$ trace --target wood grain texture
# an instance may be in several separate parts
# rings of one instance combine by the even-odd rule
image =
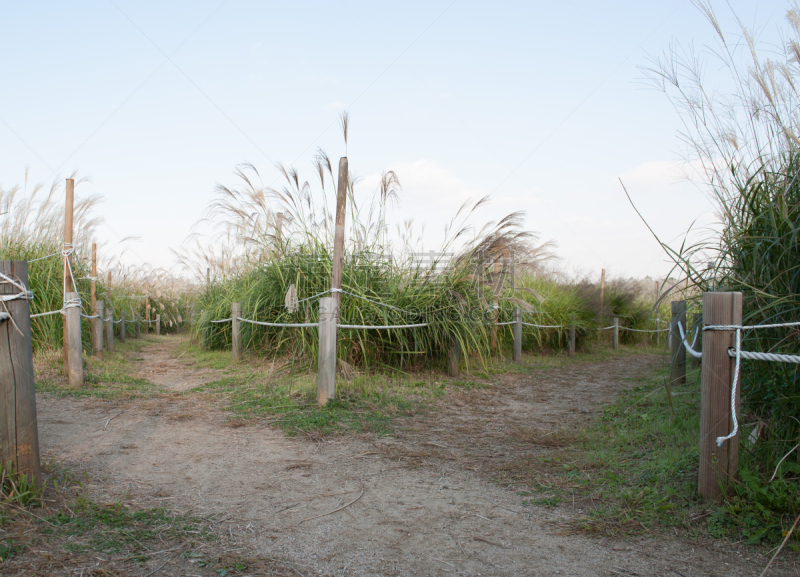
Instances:
[[[735,331],[703,331],[703,351],[701,397],[700,440],[700,462],[698,482],[698,491],[701,496],[710,499],[718,498],[732,486],[732,480],[738,479],[738,457],[739,435],[723,443],[722,447],[717,447],[715,438],[727,436],[733,428],[730,399],[735,360],[727,354],[728,349],[735,346]],[[716,292],[703,294],[703,325],[740,325],[742,320],[742,294],[738,292]],[[738,385],[735,402],[739,416],[739,387]]]
[[[102,356],[104,337],[103,331],[105,314],[103,300],[96,300],[93,309],[95,315],[99,315],[99,318],[92,319],[93,332],[92,334],[93,356],[100,358]]]
[[[521,362],[522,352],[522,310],[519,308],[513,308],[513,347],[512,360],[517,363]]]
[[[332,268],[332,282],[331,287],[336,290],[341,288],[344,245],[346,210],[346,203],[349,184],[348,159],[345,157],[340,158],[339,168],[335,222],[334,250]],[[341,300],[341,293],[333,293],[338,310]]]
[[[65,219],[64,236],[64,250],[66,251],[73,247],[74,193],[74,179],[66,179]],[[63,343],[64,367],[69,367],[68,348],[67,344],[69,328],[68,326],[67,315],[64,316],[63,323]],[[63,292],[66,293],[73,291],[73,280],[71,272],[71,266],[66,266],[64,271],[63,286]],[[66,260],[70,263],[73,261],[70,255]]]
[[[455,378],[459,377],[460,369],[460,345],[457,337],[453,337],[451,345],[448,349],[448,376]]]
[[[113,312],[114,312],[112,308],[106,308],[105,311],[105,328],[104,328],[106,340],[105,341],[105,348],[110,351],[113,350],[114,343],[113,318]]]
[[[16,299],[5,303],[13,321],[0,321],[0,434],[2,438],[2,458],[4,465],[12,464],[19,472],[33,476],[37,486],[41,486],[41,473],[39,457],[38,430],[37,424],[29,301],[25,299]],[[0,271],[28,287],[28,263],[24,261],[0,261]],[[8,283],[0,283],[0,294],[16,294],[20,290]]]
[[[238,319],[241,315],[241,303],[232,303],[231,307],[232,321],[232,357],[234,361],[240,361],[242,357],[242,346],[241,323]]]
[[[569,357],[574,358],[576,351],[576,329],[575,325],[571,325],[568,330],[568,351]]]
[[[68,327],[68,339],[66,344],[69,351],[68,356],[69,363],[67,369],[68,383],[73,387],[81,387],[83,384],[83,366],[82,347],[80,307],[71,307],[66,309],[65,314],[65,320]],[[80,298],[79,292],[69,292],[66,294],[67,300],[76,300]]]
[[[318,389],[317,400],[318,406],[324,406],[328,400],[335,396],[336,362],[336,336],[338,321],[338,315],[337,300],[333,297],[322,297],[319,302],[319,316]]]

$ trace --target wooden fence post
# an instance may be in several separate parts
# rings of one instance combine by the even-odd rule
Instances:
[[[336,334],[338,322],[337,298],[333,297],[322,297],[319,301],[319,322],[318,369],[318,387],[317,402],[320,407],[325,405],[329,399],[335,397],[336,364],[337,360],[336,351]]]
[[[335,221],[334,252],[332,267],[332,282],[331,286],[334,291],[332,295],[336,302],[337,314],[341,303],[341,293],[338,292],[341,288],[343,259],[347,193],[349,185],[349,176],[348,161],[347,157],[340,158],[338,179],[337,198]]]
[[[0,437],[2,441],[2,461],[5,466],[32,477],[37,487],[41,487],[41,479],[32,352],[32,336],[30,320],[30,305],[26,297],[5,301],[5,310],[13,320],[0,320]],[[0,261],[0,272],[18,282],[28,288],[28,263],[24,261]],[[7,295],[21,293],[20,289],[8,282],[1,282],[0,294]]]
[[[686,301],[671,301],[670,342],[671,361],[670,366],[670,385],[684,384],[686,372],[686,352],[685,347],[681,338],[677,323],[680,322],[685,332],[688,331],[686,323]]]
[[[120,337],[120,342],[125,343],[126,339],[126,314],[124,309],[121,314],[120,331],[119,339]]]
[[[718,331],[703,331],[703,345],[700,428],[700,460],[698,484],[698,491],[701,496],[712,499],[717,497],[732,486],[732,481],[738,478],[738,457],[739,435],[723,442],[722,447],[717,447],[716,438],[727,436],[733,429],[731,409],[731,391],[735,360],[728,355],[728,349],[736,346],[736,330]],[[740,325],[742,321],[742,292],[705,292],[703,296],[703,326],[714,325]],[[740,388],[737,383],[736,397],[735,401],[738,413]]]
[[[513,318],[514,322],[513,329],[513,352],[512,357],[513,361],[518,363],[521,362],[522,344],[522,310],[519,308],[513,308]]]
[[[452,340],[451,345],[448,349],[448,376],[455,378],[459,377],[460,357],[460,346],[458,338],[455,335]]]
[[[613,320],[613,331],[612,344],[612,348],[616,350],[619,346],[619,317],[614,315]]]
[[[241,316],[241,303],[232,303],[231,307],[232,323],[232,356],[234,361],[239,361],[242,357],[242,346],[241,327],[239,319]]]
[[[113,308],[105,308],[106,320],[105,334],[106,338],[106,349],[110,351],[113,350]]]
[[[96,300],[93,311],[94,311],[94,315],[98,315],[98,318],[92,319],[92,323],[93,329],[92,334],[93,356],[98,357],[102,357],[103,343],[104,341],[103,330],[105,314],[104,309],[104,300]]]
[[[324,406],[335,394],[336,360],[338,328],[338,320],[341,302],[341,288],[343,263],[346,210],[346,202],[349,183],[348,161],[347,157],[341,157],[339,165],[334,240],[334,250],[332,266],[331,297],[320,298],[319,328],[318,389],[317,401],[319,406]]]
[[[96,243],[92,243],[92,249],[90,283],[91,311],[95,311],[96,295],[97,265],[97,247]],[[91,340],[93,344],[94,342],[95,323],[93,319],[90,325]]]
[[[574,324],[569,326],[568,333],[568,349],[569,357],[571,358],[575,357],[576,347],[576,328]]]
[[[83,385],[83,368],[82,347],[81,326],[80,322],[81,306],[69,306],[65,312],[65,321],[68,327],[68,337],[67,341],[68,353],[68,361],[67,372],[69,385],[73,387],[78,387]],[[66,292],[67,302],[74,301],[80,302],[80,295],[76,292]]]
[[[64,243],[63,250],[67,253],[71,253],[73,249],[73,235],[74,203],[74,179],[66,179],[65,219],[64,236]],[[66,370],[69,366],[69,351],[68,342],[70,329],[69,324],[70,315],[65,314],[63,321],[63,339],[64,367]],[[72,277],[71,266],[65,266],[63,276],[63,296],[66,302],[66,293],[72,291],[74,282]],[[67,254],[64,258],[66,259],[66,264],[71,264],[71,255]]]
[[[155,322],[156,328],[156,334],[157,336],[161,334],[161,315],[157,313]]]

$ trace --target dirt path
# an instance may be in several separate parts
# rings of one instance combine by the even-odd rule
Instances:
[[[41,443],[45,454],[79,463],[105,482],[152,502],[203,515],[216,514],[232,545],[255,555],[290,560],[301,574],[360,575],[589,575],[757,576],[765,563],[764,557],[724,547],[702,547],[677,541],[645,539],[617,541],[558,535],[557,522],[574,514],[566,508],[521,507],[517,493],[490,480],[520,457],[520,451],[536,450],[514,440],[518,431],[545,433],[579,425],[616,391],[628,386],[660,359],[643,355],[597,363],[580,363],[542,373],[505,375],[491,388],[465,392],[430,414],[405,420],[396,437],[347,437],[321,442],[286,437],[279,431],[262,425],[233,427],[224,414],[196,396],[157,398],[125,405],[43,397],[39,399]],[[213,375],[190,374],[165,348],[158,352],[144,350],[149,380],[177,390]],[[770,575],[795,575],[787,568],[770,571]]]
[[[213,369],[201,368],[196,368],[188,357],[180,352],[181,346],[186,341],[185,337],[178,336],[161,339],[158,343],[143,348],[136,359],[139,363],[140,369],[136,376],[145,379],[158,386],[171,391],[183,391],[195,388],[219,378],[222,373]]]

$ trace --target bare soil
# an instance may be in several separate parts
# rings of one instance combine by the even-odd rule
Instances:
[[[427,414],[398,419],[394,436],[351,435],[325,439],[291,438],[266,425],[233,421],[204,395],[165,395],[134,401],[101,401],[43,396],[37,397],[42,454],[81,465],[109,491],[149,506],[163,506],[214,519],[214,529],[226,535],[226,547],[240,554],[279,561],[298,575],[589,575],[758,576],[768,559],[739,545],[694,543],[660,537],[621,540],[562,534],[563,522],[583,513],[591,504],[566,505],[555,508],[522,506],[515,484],[523,477],[530,480],[530,457],[561,441],[596,415],[619,391],[634,386],[662,357],[642,354],[600,362],[574,362],[563,368],[499,375],[490,387],[453,393]],[[196,370],[176,355],[176,339],[164,338],[138,353],[144,377],[168,390],[184,391],[219,377],[217,370]],[[798,564],[791,558],[773,566],[768,575],[798,575]],[[185,564],[167,564],[152,575],[187,575]],[[212,569],[194,567],[192,575],[218,575]]]

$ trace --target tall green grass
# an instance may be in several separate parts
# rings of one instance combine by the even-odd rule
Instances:
[[[607,287],[607,307],[599,307],[599,286],[559,280],[543,272],[542,264],[553,257],[551,243],[538,244],[536,235],[524,229],[521,213],[513,213],[476,231],[470,224],[487,198],[462,206],[447,225],[445,241],[432,258],[418,258],[422,251],[407,233],[401,237],[400,248],[386,240],[387,207],[400,184],[395,173],[385,173],[373,199],[357,199],[350,184],[348,191],[348,216],[342,288],[353,295],[341,294],[340,325],[397,325],[427,323],[427,327],[385,330],[340,329],[337,355],[344,367],[408,366],[443,363],[452,340],[457,341],[467,363],[484,361],[492,355],[509,353],[513,332],[510,326],[494,327],[494,322],[511,322],[513,307],[523,308],[525,323],[548,325],[576,325],[580,341],[596,340],[596,330],[613,315],[623,315],[622,324],[636,328],[654,328],[653,300],[632,284]],[[336,198],[336,179],[327,156],[320,154],[317,159],[322,193],[315,195],[294,169],[279,167],[286,183],[280,190],[261,186],[258,171],[250,164],[237,168],[238,187],[218,186],[217,197],[206,211],[205,220],[218,227],[217,254],[226,255],[226,261],[213,262],[213,252],[198,248],[178,254],[199,279],[213,266],[214,278],[197,297],[197,314],[193,325],[195,337],[211,348],[230,347],[231,324],[211,322],[230,317],[231,303],[240,302],[244,318],[273,323],[318,322],[318,301],[312,297],[330,289],[333,235],[332,219],[326,198]],[[317,330],[257,326],[246,322],[242,328],[245,348],[264,354],[290,356],[293,362],[308,365],[316,363]],[[560,347],[566,343],[566,329],[524,328],[525,348]],[[642,333],[623,333],[623,340],[642,341]],[[301,302],[296,308],[286,301],[291,290]]]
[[[706,60],[674,48],[651,69],[656,86],[666,92],[683,116],[685,131],[679,136],[688,149],[688,156],[717,211],[718,225],[699,241],[675,247],[662,243],[676,267],[696,292],[722,290],[743,293],[743,323],[747,325],[800,322],[800,112],[800,11],[795,3],[789,7],[783,45],[764,46],[743,26],[732,36],[723,30],[711,5],[704,2],[697,4],[716,33],[718,41],[712,52],[716,68],[729,72],[724,89],[707,86],[703,73]],[[795,515],[800,489],[800,469],[795,448],[800,440],[800,384],[797,365],[743,360],[741,378],[742,484],[735,487],[737,499],[731,499],[727,519],[750,517],[758,528],[770,512]],[[743,333],[743,350],[800,354],[800,329],[786,327]],[[762,432],[750,443],[748,436],[756,426]]]

